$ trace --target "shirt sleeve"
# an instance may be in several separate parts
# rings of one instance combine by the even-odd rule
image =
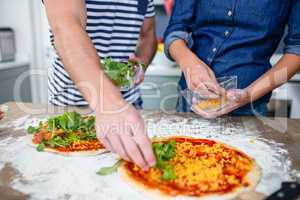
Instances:
[[[191,35],[192,28],[194,20],[195,6],[197,0],[175,0],[175,2],[169,24],[164,34],[165,53],[168,58],[172,60],[173,60],[170,55],[169,52],[169,48],[172,43],[176,40],[180,39],[184,40],[187,44],[188,47],[191,48],[193,44],[193,41]]]
[[[155,8],[153,0],[149,0],[146,13],[145,17],[148,18],[156,16],[155,15]]]
[[[300,15],[299,17],[300,9],[300,0],[293,0],[292,3],[290,10],[290,15],[288,21],[288,34],[285,39],[285,44],[284,53],[286,53],[295,54],[300,56]]]

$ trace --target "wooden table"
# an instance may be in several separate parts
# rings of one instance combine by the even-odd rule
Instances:
[[[225,126],[229,125],[233,123],[238,123],[244,126],[251,124],[258,130],[264,133],[263,137],[267,139],[271,139],[277,142],[285,144],[285,148],[286,148],[292,161],[292,168],[296,170],[300,171],[300,120],[280,118],[274,119],[267,118],[263,119],[259,119],[252,117],[223,117],[226,121]],[[10,108],[4,119],[0,124],[19,118],[26,115],[31,114],[34,116],[45,115],[45,114],[49,115],[62,113],[67,110],[76,110],[86,114],[91,112],[89,108],[84,109],[65,107],[65,108],[42,105],[24,104],[12,102],[5,104]],[[0,172],[0,179],[2,184],[0,186],[0,199],[26,199],[28,196],[12,189],[9,185],[13,179],[17,172],[13,167],[8,164]],[[25,130],[14,131],[14,132],[5,130],[5,128],[0,130],[0,140],[6,137],[8,133],[16,135],[25,134]],[[164,114],[167,115],[177,115],[193,117],[198,117],[192,114],[184,114],[175,113],[171,114]],[[284,130],[284,133],[279,133],[278,129],[279,130]],[[164,115],[158,112],[157,115]],[[299,183],[300,181],[299,177],[298,179]]]

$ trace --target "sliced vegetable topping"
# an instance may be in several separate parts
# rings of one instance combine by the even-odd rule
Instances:
[[[46,146],[50,146],[52,148],[56,148],[60,147],[64,149],[70,147],[76,143],[76,150],[80,149],[77,142],[88,141],[94,142],[93,141],[97,140],[95,128],[95,116],[84,117],[80,114],[76,112],[65,112],[64,114],[56,117],[51,118],[46,122],[40,122],[37,127],[30,126],[27,130],[28,134],[33,134],[33,142],[40,145],[37,148],[38,151],[42,151]],[[90,144],[84,143],[83,146],[88,149],[88,145],[93,146],[93,148],[97,148],[101,144],[89,143]]]

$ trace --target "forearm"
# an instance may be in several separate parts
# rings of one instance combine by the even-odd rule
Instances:
[[[155,21],[153,16],[152,18],[148,18],[145,20],[141,29],[140,38],[137,51],[137,57],[147,66],[151,63],[156,52],[157,48],[157,41],[155,29]]]
[[[247,90],[251,102],[255,101],[256,100],[285,83],[290,79],[291,79],[294,74],[300,69],[300,56],[295,55],[291,54],[285,54],[276,65],[248,87]]]
[[[198,63],[194,63],[196,65],[198,65],[200,61],[202,64],[202,62],[188,47],[185,41],[181,39],[178,39],[171,43],[169,49],[170,56],[174,59],[176,63],[178,63],[182,70],[185,70],[186,67],[193,67],[191,66],[187,66],[183,64],[184,60],[187,59],[190,61],[194,61]]]
[[[65,22],[65,24],[61,23],[60,26],[53,29],[55,37],[55,46],[61,59],[62,59],[64,66],[70,76],[89,104],[94,109],[101,109],[109,107],[108,105],[113,101],[115,105],[122,102],[122,98],[118,89],[114,86],[101,68],[101,63],[96,50],[87,34],[80,24],[71,21],[71,23]]]
[[[140,58],[143,63],[147,66],[151,63],[155,55],[157,48],[157,39],[151,35],[150,37],[144,37],[140,39],[139,46],[139,50],[137,54],[139,55],[136,55]]]

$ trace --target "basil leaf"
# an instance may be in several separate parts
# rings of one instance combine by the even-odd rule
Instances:
[[[54,132],[56,127],[55,118],[52,118],[48,119],[48,123],[47,121],[48,125],[48,131],[50,132]]]
[[[175,156],[176,152],[176,141],[174,140],[172,140],[167,143],[156,143],[152,144],[153,149],[156,159],[156,163],[155,167],[159,169],[163,172],[163,175],[161,177],[162,180],[172,180],[176,178],[173,168],[169,165],[168,165],[167,161],[171,160]]]
[[[44,143],[40,143],[36,148],[38,152],[40,152],[44,151],[45,145]]]
[[[86,123],[86,127],[87,125],[88,130],[92,130],[95,126],[95,118],[96,117],[93,116],[89,117]]]
[[[122,161],[123,160],[120,160],[113,165],[114,166],[108,167],[104,167],[98,170],[97,173],[99,175],[104,176],[109,175],[113,173],[117,172],[118,167],[121,165]]]
[[[168,166],[164,168],[163,171],[163,175],[161,177],[162,180],[167,181],[176,179],[176,176],[174,172],[173,168],[172,168],[169,166]]]
[[[111,58],[105,58],[103,61],[103,67],[105,72],[115,85],[122,87],[130,86],[132,83],[132,79],[133,81],[135,73],[134,64],[131,62],[125,63],[113,61]]]
[[[36,127],[30,126],[27,128],[27,133],[29,134],[33,134],[38,132],[38,129],[34,128]]]

